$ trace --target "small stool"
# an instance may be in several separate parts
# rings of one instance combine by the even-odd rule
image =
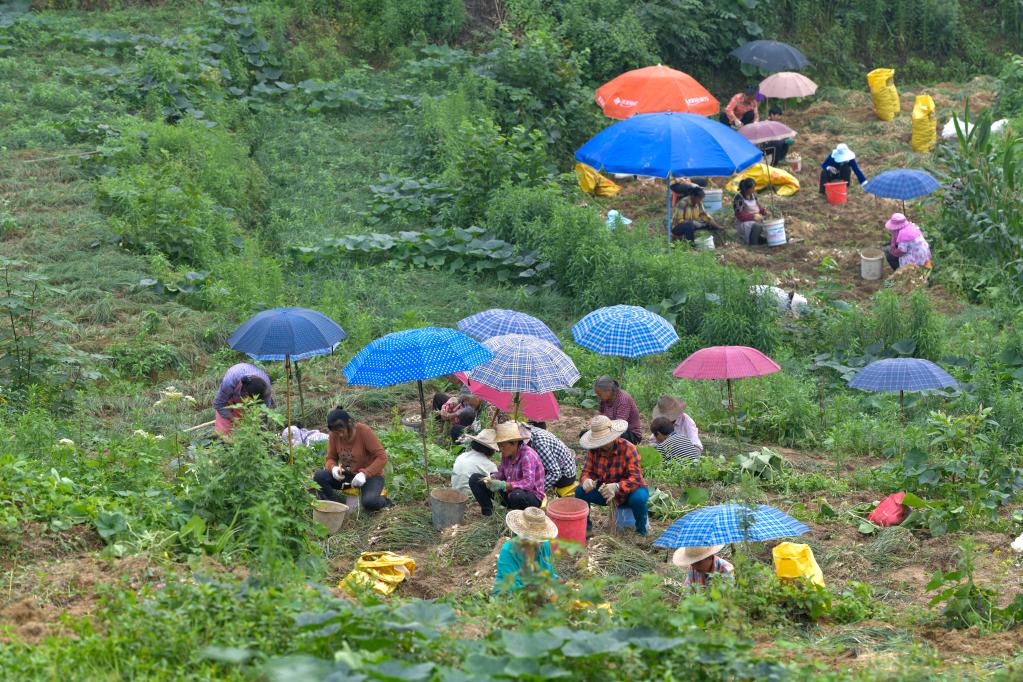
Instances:
[[[576,488],[577,486],[576,482],[571,483],[571,484],[555,489],[556,494],[558,498],[574,497]]]

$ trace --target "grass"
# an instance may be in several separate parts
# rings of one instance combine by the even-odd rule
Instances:
[[[492,552],[498,539],[508,534],[498,514],[490,517],[485,517],[468,525],[457,526],[453,531],[453,536],[447,545],[446,555],[452,563],[462,566],[473,564]]]

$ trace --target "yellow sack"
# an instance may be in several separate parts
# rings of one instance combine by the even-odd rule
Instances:
[[[900,102],[898,92],[894,84],[894,69],[884,68],[877,68],[867,74],[868,85],[871,92],[876,114],[879,119],[885,121],[892,121],[900,109]]]
[[[585,164],[577,162],[575,166],[575,170],[580,188],[586,193],[602,197],[612,197],[620,191],[620,186],[601,174],[591,167]]]
[[[794,195],[800,188],[800,184],[797,178],[789,172],[778,168],[758,164],[733,177],[725,187],[727,191],[734,193],[738,192],[738,186],[740,181],[745,178],[754,178],[757,190],[773,185],[777,195],[785,197]]]
[[[789,542],[783,542],[773,548],[773,559],[777,576],[782,579],[791,579],[806,577],[821,587],[825,586],[823,574],[816,561],[811,549],[808,545]]]
[[[414,558],[389,552],[363,552],[352,571],[340,581],[339,587],[351,593],[355,592],[357,588],[364,588],[369,587],[379,594],[388,595],[403,581],[414,574],[416,567]]]
[[[915,100],[914,108],[912,114],[912,130],[911,145],[916,152],[928,152],[936,145],[937,137],[935,105],[931,95],[918,95]]]

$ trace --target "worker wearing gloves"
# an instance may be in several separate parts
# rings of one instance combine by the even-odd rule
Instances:
[[[334,500],[334,490],[353,488],[360,489],[360,505],[368,511],[376,511],[394,505],[383,493],[384,485],[383,471],[387,461],[387,453],[369,425],[356,421],[342,408],[336,407],[328,413],[327,422],[329,434],[324,468],[314,473],[314,481],[321,487],[318,493],[319,499]]]
[[[649,491],[643,478],[637,447],[620,436],[628,430],[628,423],[623,420],[612,420],[602,414],[591,419],[590,429],[582,434],[579,444],[588,452],[581,476],[581,483],[576,489],[575,496],[592,504],[607,505],[613,500],[617,506],[626,506],[631,509],[636,520],[636,531],[646,537],[647,531]],[[591,525],[588,519],[588,530]]]
[[[482,515],[489,516],[493,514],[493,502],[495,493],[502,505],[512,510],[520,510],[532,507],[540,507],[545,497],[544,486],[544,467],[536,451],[525,443],[530,434],[529,430],[516,422],[509,421],[498,425],[494,439],[501,453],[501,460],[496,472],[488,476],[477,473],[472,475],[469,480],[470,489],[480,506]]]

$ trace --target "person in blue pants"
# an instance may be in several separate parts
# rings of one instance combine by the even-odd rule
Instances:
[[[590,503],[605,506],[613,500],[617,506],[630,508],[636,520],[636,532],[645,537],[647,532],[649,490],[643,478],[637,447],[621,436],[629,429],[626,420],[612,420],[602,414],[591,419],[590,429],[581,435],[580,444],[588,453],[582,472],[580,485],[576,487],[575,496]],[[588,520],[588,530],[591,525]]]

